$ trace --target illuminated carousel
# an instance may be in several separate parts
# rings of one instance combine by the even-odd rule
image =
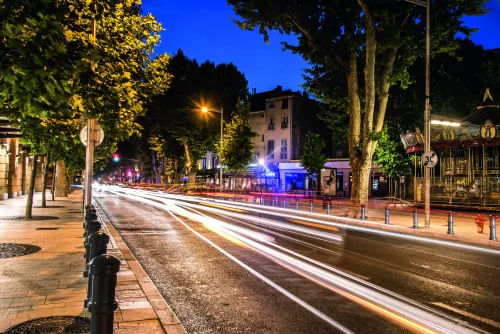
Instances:
[[[438,165],[431,170],[431,202],[461,205],[500,206],[500,105],[495,102],[487,88],[483,101],[476,111],[465,118],[460,122],[432,120],[431,125],[431,149],[436,152],[439,158]],[[423,172],[420,156],[423,152],[424,136],[418,127],[415,132],[410,132],[400,136],[407,153],[414,155],[415,166],[414,173],[414,200],[420,202],[424,199]]]

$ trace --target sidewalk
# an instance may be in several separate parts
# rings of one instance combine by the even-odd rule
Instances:
[[[24,216],[26,196],[0,201],[0,333],[16,325],[34,319],[59,316],[76,316],[88,318],[89,314],[83,307],[83,301],[86,296],[87,281],[82,275],[84,262],[82,203],[81,191],[78,191],[65,198],[56,198],[55,202],[47,201],[48,208],[37,208],[41,203],[41,193],[35,194],[34,220],[26,221],[21,218],[11,219]],[[114,229],[100,212],[99,213],[106,223],[105,231],[110,237],[111,241],[108,247],[108,253],[119,258],[122,263],[118,277],[116,292],[119,307],[115,314],[115,333],[163,333],[172,334],[185,333],[184,329],[148,277]],[[33,252],[25,256],[9,257],[15,250]],[[39,250],[29,246],[4,245],[7,243],[24,244],[39,246]]]
[[[489,214],[483,213],[484,218],[483,233],[479,233],[474,219],[480,212],[464,211],[453,211],[454,229],[454,234],[448,234],[448,210],[431,209],[431,227],[425,227],[424,209],[409,206],[393,205],[391,201],[371,199],[367,208],[367,221],[353,220],[344,223],[361,226],[426,237],[500,248],[500,241],[490,241]],[[343,217],[349,207],[349,199],[332,198],[330,215]],[[211,193],[200,194],[218,198],[224,198],[230,201],[237,199],[243,201],[253,202],[255,196]],[[283,199],[285,199],[287,208],[294,210],[297,200],[291,197],[278,196],[278,202],[273,205],[277,207],[283,207]],[[322,200],[316,198],[313,202],[313,213],[327,214]],[[299,198],[299,210],[309,212],[310,208],[310,199],[304,198]],[[418,209],[418,229],[413,229],[413,215],[415,209]],[[385,225],[385,209],[388,205],[390,209],[389,225]],[[272,206],[272,197],[268,194],[265,198],[265,206]],[[500,239],[500,228],[497,227],[497,238]],[[497,226],[500,225],[500,213],[498,213]],[[260,206],[260,197],[256,197],[257,203]]]

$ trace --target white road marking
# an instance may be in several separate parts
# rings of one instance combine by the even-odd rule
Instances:
[[[497,328],[500,328],[500,323],[492,320],[491,319],[483,318],[474,314],[456,308],[439,302],[434,302],[431,304],[438,306],[456,313],[479,321],[487,324]]]

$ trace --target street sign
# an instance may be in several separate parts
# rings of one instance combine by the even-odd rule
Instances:
[[[422,159],[423,165],[428,168],[432,168],[436,166],[438,162],[438,158],[437,154],[433,151],[429,151],[424,153],[423,152]]]
[[[96,124],[94,126],[94,147],[95,147],[99,146],[102,142],[104,138],[104,132],[100,126]],[[86,146],[87,146],[87,126],[86,126],[81,130],[80,134],[80,138],[82,143]]]

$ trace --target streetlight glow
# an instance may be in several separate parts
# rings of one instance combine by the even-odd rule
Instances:
[[[208,108],[206,107],[202,107],[201,110],[202,112],[207,113],[208,112]]]

